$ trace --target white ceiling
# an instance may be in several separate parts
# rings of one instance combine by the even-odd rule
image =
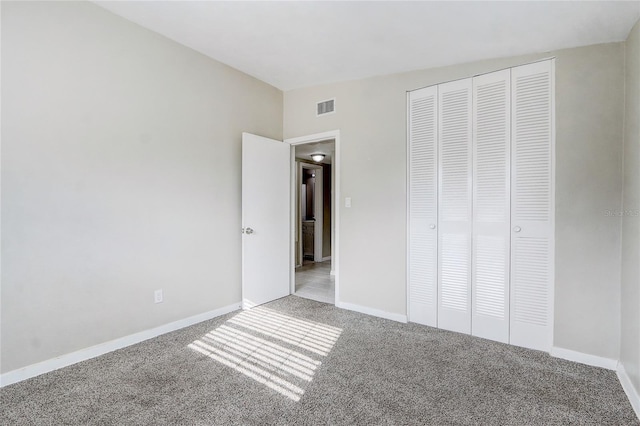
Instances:
[[[279,88],[285,90],[333,82],[461,63],[490,58],[511,56],[607,42],[623,41],[640,15],[640,0],[622,2],[612,1],[586,2],[582,1],[442,2],[359,1],[349,2],[327,1],[256,2],[216,1],[94,1],[100,6]]]

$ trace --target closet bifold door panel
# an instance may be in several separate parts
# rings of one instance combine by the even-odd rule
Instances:
[[[472,129],[471,122],[472,98],[472,79],[466,79],[438,85],[438,154],[439,187],[438,195],[438,327],[445,329],[470,334],[471,330],[471,184]]]
[[[473,82],[473,207],[472,244],[472,335],[507,343],[509,339],[509,273],[510,251],[510,149],[511,139],[510,130],[511,101],[510,69],[474,77]]]
[[[409,158],[408,183],[409,202],[408,209],[408,237],[409,259],[408,268],[409,290],[409,302],[408,311],[409,321],[431,326],[437,326],[437,155],[437,86],[434,86],[410,92],[408,96],[409,107],[408,116],[408,154]]]
[[[512,138],[511,165],[512,169],[511,196],[511,286],[510,343],[534,349],[550,351],[552,343],[553,276],[554,242],[553,155],[554,145],[553,60],[513,68],[511,76]]]

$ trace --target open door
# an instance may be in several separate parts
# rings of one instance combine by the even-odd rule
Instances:
[[[290,145],[282,142],[246,133],[242,133],[242,230],[243,234],[242,249],[242,307],[246,309],[283,297],[290,294],[290,155]]]

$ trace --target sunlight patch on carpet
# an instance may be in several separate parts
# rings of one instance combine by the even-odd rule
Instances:
[[[304,393],[304,385],[311,382],[317,369],[322,363],[318,358],[327,356],[340,336],[342,329],[324,324],[296,318],[262,306],[243,311],[228,320],[224,324],[188,345],[193,350],[241,373],[285,396],[298,402]]]

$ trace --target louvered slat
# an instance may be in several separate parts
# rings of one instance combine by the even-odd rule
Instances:
[[[510,129],[510,70],[504,70],[473,78],[473,217],[472,284],[472,335],[508,343],[509,335],[509,261],[510,239],[509,225],[510,217],[510,146],[511,140]]]
[[[512,203],[511,298],[510,342],[517,345],[548,351],[551,347],[552,325],[553,253],[553,177],[552,159],[553,149],[553,86],[552,61],[545,61],[512,69]]]
[[[476,316],[485,316],[500,321],[507,321],[506,315],[505,292],[505,282],[507,278],[506,264],[505,266],[506,250],[503,236],[494,237],[490,236],[480,235],[475,238],[474,257],[475,264],[474,273],[475,292],[474,295],[474,309],[473,325],[476,326],[475,322],[480,319]]]
[[[437,220],[437,86],[410,92],[409,97],[409,148],[409,216],[408,233],[409,255],[408,277],[409,281],[409,321],[432,326],[437,326],[437,230],[435,226]]]
[[[469,298],[468,291],[469,272],[468,263],[469,252],[468,248],[469,244],[469,240],[468,236],[461,234],[447,234],[442,236],[441,241],[441,267],[443,272],[441,278],[441,306],[446,309],[456,310],[462,312],[466,312]]]
[[[438,213],[439,227],[438,299],[438,327],[465,333],[471,333],[471,245],[471,115],[472,83],[471,78],[439,85],[438,89],[439,95],[438,139],[439,157],[438,161],[439,175]]]
[[[547,269],[550,261],[549,256],[549,240],[545,238],[530,238],[524,237],[515,239],[514,256],[518,259],[526,259],[526,262],[520,260],[514,273],[513,299],[514,305],[514,320],[544,327],[548,326],[549,308],[548,276]]]

